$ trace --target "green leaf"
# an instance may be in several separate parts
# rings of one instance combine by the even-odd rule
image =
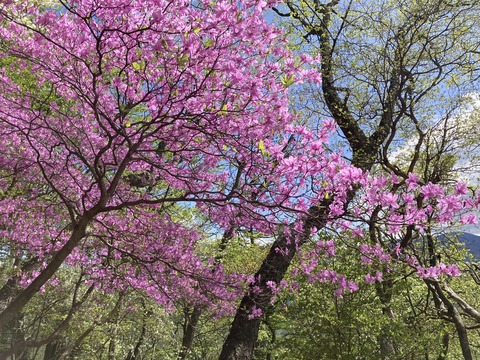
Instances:
[[[263,140],[259,140],[258,147],[263,156],[268,156],[269,154],[267,150],[266,152],[265,146]]]
[[[282,83],[282,85],[286,88],[290,87],[294,82],[294,74],[290,74],[292,75],[285,75],[280,77],[280,79]]]
[[[140,62],[133,62],[132,65],[134,69],[134,70],[139,71],[143,69],[144,69],[145,65],[146,64],[142,61]]]
[[[295,56],[294,61],[294,65],[295,67],[299,67],[301,64],[301,60],[299,56]]]
[[[178,65],[182,67],[186,65],[189,59],[189,58],[188,54],[183,54],[182,56],[177,59],[177,61]]]
[[[165,50],[169,50],[169,47],[167,41],[164,39],[161,40],[162,46],[163,46]]]
[[[214,43],[213,39],[209,38],[203,41],[203,45],[208,48],[208,47],[212,47],[214,44]]]
[[[220,111],[219,112],[220,115],[225,115],[227,112],[228,107],[227,104],[223,104]]]

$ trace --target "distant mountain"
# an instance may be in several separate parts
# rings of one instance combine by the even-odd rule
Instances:
[[[456,232],[445,235],[443,234],[438,236],[439,239],[446,242],[453,237],[457,237],[460,242],[464,244],[466,248],[470,251],[474,259],[480,261],[480,234],[476,234],[465,232]]]
[[[469,233],[462,233],[457,235],[460,242],[464,243],[466,247],[472,254],[475,259],[480,260],[480,235],[473,234]]]

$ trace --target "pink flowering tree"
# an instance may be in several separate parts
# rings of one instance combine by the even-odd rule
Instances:
[[[302,187],[296,174],[272,184],[278,164],[272,162],[265,149],[265,144],[279,151],[287,146],[286,128],[293,137],[298,130],[292,126],[286,99],[287,88],[295,82],[307,80],[318,81],[318,74],[301,68],[309,57],[294,58],[289,55],[278,30],[266,23],[261,14],[265,1],[176,3],[160,1],[62,2],[43,10],[28,2],[4,2],[0,9],[2,55],[0,113],[2,143],[0,152],[2,196],[0,200],[2,245],[19,261],[0,293],[2,308],[0,323],[5,324],[50,280],[65,261],[85,267],[92,283],[107,284],[113,289],[131,286],[144,290],[164,305],[176,297],[188,297],[200,302],[208,302],[215,298],[231,301],[236,296],[238,279],[227,279],[219,265],[214,268],[196,258],[193,250],[200,235],[194,225],[175,220],[167,211],[169,206],[197,207],[208,214],[222,229],[234,222],[271,232],[270,222],[286,216],[295,207]],[[125,258],[136,261],[122,261],[122,269],[108,265]],[[327,129],[316,136],[318,142],[326,141]],[[330,161],[326,155],[320,158],[319,167],[326,166]],[[26,76],[30,79],[28,84],[19,80]]]

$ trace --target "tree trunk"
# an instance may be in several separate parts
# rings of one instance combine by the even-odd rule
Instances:
[[[447,305],[449,313],[451,316],[456,328],[458,337],[462,351],[463,356],[465,360],[473,360],[473,358],[470,347],[468,337],[467,330],[459,312],[450,301]]]
[[[202,315],[202,308],[195,305],[192,311],[189,315],[187,308],[185,311],[185,323],[183,327],[183,331],[182,346],[177,359],[180,360],[185,360],[189,353],[193,344],[193,341],[197,325],[201,315]],[[228,229],[224,233],[218,248],[218,252],[214,259],[214,264],[213,268],[223,261],[224,253],[228,244],[233,237],[235,227],[231,224]]]
[[[95,329],[95,325],[92,325],[77,338],[73,344],[63,350],[62,354],[59,356],[59,360],[64,360],[68,357],[71,357],[72,354],[78,346],[80,346],[84,339]]]
[[[109,342],[108,355],[108,360],[115,360],[116,339],[115,337],[116,335],[116,331],[114,331],[114,334],[113,332],[112,337]],[[116,330],[116,328],[114,329]]]
[[[468,338],[467,330],[460,313],[450,300],[446,296],[443,291],[440,285],[437,281],[429,280],[425,280],[434,293],[443,304],[447,310],[447,314],[452,320],[455,326],[456,330],[463,356],[465,360],[473,360],[473,356],[471,350]]]
[[[0,314],[0,331],[7,327],[9,323],[23,308],[49,279],[55,274],[58,269],[75,248],[85,235],[86,227],[95,214],[91,213],[83,217],[77,225],[69,239],[65,244],[55,255],[45,269],[41,271],[39,275],[23,290],[18,293],[15,298],[8,305],[0,306],[3,310]]]
[[[390,332],[391,328],[388,325],[381,328],[382,334],[378,336],[378,342],[379,340],[381,359],[384,360],[389,360],[395,358],[395,354],[396,350],[394,341],[391,337]],[[382,308],[383,315],[391,319],[394,319],[393,311],[389,305]]]
[[[393,282],[390,280],[385,280],[380,283],[376,283],[376,292],[382,304],[382,315],[389,319],[393,320],[395,317],[391,304]],[[394,358],[395,352],[396,352],[395,345],[390,333],[391,329],[389,325],[382,327],[381,332],[382,332],[378,337],[380,347],[381,359],[384,360],[388,360]]]
[[[177,359],[180,360],[185,360],[187,357],[191,349],[197,324],[201,314],[201,308],[195,306],[190,314],[187,309],[185,312],[185,323],[183,328],[183,332],[182,345],[180,352]]]
[[[121,307],[121,303],[123,298],[123,293],[121,293],[116,305],[112,311],[114,316],[113,327],[110,337],[108,352],[108,356],[107,359],[110,360],[115,360],[116,346],[117,339],[119,328],[119,319],[120,313],[119,308]]]
[[[8,330],[10,331],[11,335],[10,339],[11,341],[11,347],[15,347],[15,344],[19,343],[23,343],[25,340],[25,336],[24,331],[22,328],[21,322],[23,318],[23,314],[19,313],[10,322]],[[14,352],[11,355],[11,359],[23,359],[26,351],[25,347],[20,348],[15,348]],[[1,358],[1,353],[0,356]]]
[[[446,360],[449,346],[450,336],[447,332],[445,332],[442,337],[442,343],[441,352],[438,357],[437,360]]]
[[[219,358],[221,360],[247,360],[252,359],[260,325],[260,318],[248,319],[249,310],[256,304],[254,298],[246,295],[242,300],[231,327],[230,332],[223,346],[223,348]]]
[[[231,327],[230,332],[225,342],[219,360],[245,360],[252,359],[255,345],[261,321],[260,317],[250,318],[253,308],[260,309],[263,313],[270,304],[271,292],[266,285],[267,281],[273,281],[278,284],[283,278],[296,252],[296,246],[295,241],[288,241],[286,236],[283,234],[274,243],[262,265],[255,275],[255,279],[261,279],[254,284],[262,290],[256,292],[251,291],[243,297]]]
[[[50,342],[46,345],[43,360],[57,360],[60,358],[61,354],[61,349],[59,339],[58,341],[57,339]]]

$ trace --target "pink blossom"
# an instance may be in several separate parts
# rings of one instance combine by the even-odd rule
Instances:
[[[469,214],[465,214],[461,216],[461,223],[464,224],[477,224],[478,222],[476,214],[470,213]]]
[[[467,192],[467,186],[466,184],[462,182],[458,182],[455,186],[455,194],[458,195],[465,195]]]
[[[352,281],[348,281],[347,283],[347,287],[350,293],[352,293],[358,290],[359,288],[357,283]]]
[[[250,311],[250,315],[249,313],[248,318],[250,320],[257,318],[260,318],[263,314],[263,312],[261,308],[258,308],[254,306]]]
[[[443,274],[450,276],[460,276],[461,274],[459,268],[454,264],[450,265],[446,265],[443,263],[441,263],[436,266],[425,268],[417,266],[417,272],[420,277],[425,279],[429,278],[433,278],[435,279],[439,278]]]
[[[390,193],[384,193],[382,194],[381,195],[380,204],[385,207],[390,207],[394,209],[398,209],[398,195]]]
[[[413,190],[417,187],[419,180],[418,176],[414,173],[408,173],[408,178],[406,179],[407,189],[408,190]]]
[[[420,191],[425,198],[427,199],[436,197],[440,195],[443,195],[444,191],[442,187],[437,184],[429,183],[423,186],[422,186]]]
[[[343,289],[339,288],[337,289],[336,289],[334,293],[336,297],[341,298],[343,298]]]
[[[461,273],[459,269],[455,264],[450,264],[452,265],[447,266],[444,272],[449,276],[456,277],[461,275]]]

